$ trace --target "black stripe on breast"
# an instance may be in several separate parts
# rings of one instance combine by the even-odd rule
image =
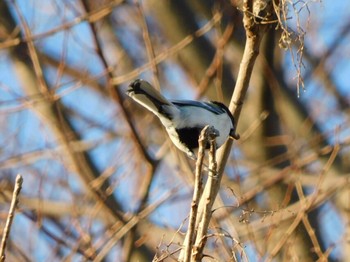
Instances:
[[[184,144],[190,149],[192,150],[193,149],[198,148],[198,141],[200,133],[203,128],[199,127],[195,127],[193,128],[186,128],[176,129],[176,131],[178,134],[180,141]],[[209,142],[206,146],[206,149],[210,148],[209,147]]]

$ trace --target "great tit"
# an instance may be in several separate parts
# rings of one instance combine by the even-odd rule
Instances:
[[[224,144],[228,137],[235,138],[234,129],[234,119],[228,108],[222,103],[213,101],[209,102],[203,102],[188,100],[168,100],[155,89],[151,84],[146,81],[141,79],[137,79],[130,84],[126,93],[130,97],[156,115],[164,126],[170,138],[177,148],[186,153],[191,159],[196,159],[193,149],[198,148],[198,141],[201,130],[207,125],[211,125],[218,131],[218,135],[216,139],[217,148]]]

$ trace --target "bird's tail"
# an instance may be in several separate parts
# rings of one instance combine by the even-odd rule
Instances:
[[[162,115],[166,115],[170,113],[169,109],[175,106],[170,102],[163,96],[148,82],[141,79],[137,79],[129,85],[128,89],[126,93],[129,96],[137,102],[145,107],[152,112],[158,116]]]

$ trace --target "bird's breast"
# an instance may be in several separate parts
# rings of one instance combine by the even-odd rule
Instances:
[[[180,138],[188,144],[190,145],[194,145],[193,149],[194,148],[198,147],[198,141],[199,135],[201,131],[206,125],[210,125],[219,131],[219,135],[216,140],[218,147],[222,145],[226,140],[229,135],[231,129],[233,128],[231,120],[227,114],[216,114],[210,111],[203,109],[199,107],[187,107],[185,108],[181,108],[179,114],[172,119],[172,123]]]

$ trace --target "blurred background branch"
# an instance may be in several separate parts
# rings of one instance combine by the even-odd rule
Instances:
[[[206,237],[205,260],[232,261],[252,261],[270,259],[277,261],[341,261],[349,257],[349,143],[349,90],[347,77],[349,70],[349,3],[342,1],[321,4],[314,1],[202,1],[195,0],[145,1],[36,1],[0,1],[0,229],[4,228],[16,174],[24,174],[25,183],[21,192],[19,209],[14,220],[7,243],[6,258],[10,261],[60,260],[163,261],[178,258],[184,240],[194,183],[194,163],[172,146],[157,119],[124,96],[128,83],[137,78],[144,78],[160,88],[165,96],[172,99],[214,100],[224,102],[235,114],[240,140],[229,143],[216,154],[222,178],[212,210],[212,218]],[[239,71],[246,66],[246,55],[252,55],[254,67],[250,67],[245,78]],[[247,21],[258,26],[257,39],[246,33]],[[268,9],[263,3],[273,4]]]

